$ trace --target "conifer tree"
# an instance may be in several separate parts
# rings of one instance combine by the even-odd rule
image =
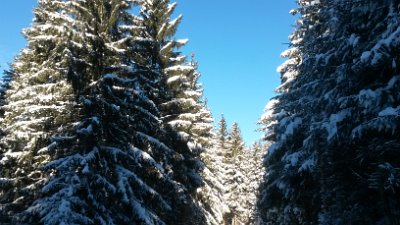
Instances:
[[[273,142],[266,157],[267,173],[261,190],[260,207],[264,224],[399,224],[399,171],[400,166],[398,154],[392,149],[398,149],[399,143],[398,131],[399,127],[398,56],[399,15],[398,10],[400,6],[397,1],[305,1],[299,1],[300,8],[294,12],[301,14],[296,30],[291,37],[292,48],[286,51],[283,55],[289,58],[279,69],[282,75],[282,85],[277,89],[281,94],[271,101],[262,120],[267,132],[266,138]]]
[[[192,184],[191,190],[193,191],[201,185],[200,178],[195,174],[201,169],[200,162],[195,158],[199,156],[201,150],[195,142],[200,141],[202,135],[208,134],[212,127],[210,124],[211,120],[211,116],[201,99],[202,95],[202,91],[197,81],[200,74],[196,70],[196,66],[194,62],[188,62],[187,57],[176,51],[187,43],[187,40],[176,40],[174,36],[182,17],[182,15],[172,21],[170,18],[176,7],[177,3],[171,3],[167,0],[146,0],[141,3],[140,16],[137,23],[141,40],[137,40],[138,48],[137,53],[135,57],[139,68],[143,68],[144,71],[149,74],[158,74],[159,78],[156,83],[158,91],[153,98],[159,109],[163,126],[167,132],[166,137],[168,145],[175,149],[185,157],[186,169],[181,168],[188,171],[181,173],[183,180],[188,180],[187,184]],[[192,138],[190,134],[194,134]]]
[[[204,185],[198,192],[198,197],[201,205],[205,212],[207,219],[207,225],[220,225],[224,224],[224,217],[229,214],[230,214],[230,210],[225,200],[224,196],[226,188],[223,184],[224,162],[224,157],[216,146],[218,145],[213,145],[212,147],[204,149],[206,150],[201,154],[205,167],[202,174],[204,181]]]
[[[233,157],[238,156],[238,155],[243,153],[245,146],[244,148],[244,143],[242,138],[241,133],[239,126],[237,122],[234,122],[230,131],[229,139],[231,151]]]
[[[45,174],[39,168],[49,162],[49,156],[39,156],[38,152],[48,145],[48,139],[58,128],[67,127],[75,121],[72,115],[79,115],[73,103],[74,95],[72,85],[67,82],[67,75],[69,55],[68,43],[73,44],[73,42],[68,41],[68,37],[72,35],[71,29],[73,25],[70,21],[66,20],[67,16],[63,14],[61,3],[51,3],[47,1],[39,1],[39,6],[35,11],[35,20],[32,28],[27,29],[23,32],[28,41],[28,48],[22,51],[12,66],[15,75],[6,100],[9,103],[4,106],[5,116],[2,120],[1,127],[5,134],[1,141],[0,150],[1,157],[0,182],[1,186],[0,199],[1,206],[0,215],[1,223],[18,223],[11,218],[17,218],[16,214],[24,210],[34,201],[35,197],[39,195],[40,189],[45,181]],[[54,15],[50,13],[60,11]]]
[[[245,203],[247,196],[245,181],[245,176],[244,171],[242,167],[242,162],[245,160],[244,143],[242,139],[240,129],[238,123],[233,123],[227,138],[228,146],[229,146],[224,152],[224,160],[225,164],[224,179],[223,183],[225,187],[225,194],[224,194],[227,204],[232,212],[230,216],[225,219],[229,223],[237,224],[244,224],[247,219],[244,213],[246,211],[244,202]]]
[[[225,150],[227,147],[228,132],[227,128],[227,124],[223,114],[222,114],[220,119],[218,123],[218,129],[216,139],[217,137],[217,142],[218,148],[222,149],[220,150]]]
[[[263,159],[264,151],[267,147],[267,145],[263,144],[259,141],[255,141],[252,145],[244,154],[244,158],[241,162],[241,167],[245,176],[245,180],[244,185],[245,189],[246,197],[243,203],[243,207],[245,210],[243,213],[243,217],[246,225],[258,224],[260,218],[258,209],[256,205],[257,201],[259,198],[259,186],[262,180],[264,172],[264,168],[262,163]]]
[[[1,186],[0,199],[2,206],[0,212],[2,223],[59,224],[203,224],[203,217],[186,187],[195,185],[183,182],[180,169],[185,169],[186,157],[161,141],[165,139],[165,130],[160,122],[159,111],[148,90],[155,87],[154,79],[145,81],[146,75],[131,61],[132,45],[137,40],[130,32],[136,28],[136,18],[128,13],[135,2],[121,0],[107,1],[103,0],[87,1],[72,0],[63,2],[41,0],[36,10],[33,26],[25,31],[28,42],[28,46],[17,59],[13,67],[17,76],[13,82],[5,109],[7,113],[2,125],[7,134],[1,143]],[[18,105],[18,110],[12,110]]]
[[[254,149],[246,150],[240,132],[239,124],[234,123],[228,134],[227,129],[227,125],[224,117],[222,116],[215,133],[214,141],[215,143],[212,148],[206,150],[202,155],[205,165],[204,175],[205,185],[199,192],[200,199],[208,217],[208,224],[216,224],[220,225],[225,224],[236,224],[240,225],[249,224],[253,224],[256,222],[258,215],[256,208],[256,200],[258,196],[258,187],[263,173],[263,168],[261,162],[262,155],[261,144],[255,145]]]
[[[166,132],[163,139],[166,144],[180,153],[184,158],[175,170],[180,171],[178,180],[185,184],[188,191],[194,194],[197,188],[201,186],[202,182],[197,173],[205,166],[199,161],[200,153],[212,144],[210,142],[212,126],[211,123],[213,120],[210,112],[206,107],[205,103],[202,97],[203,93],[202,87],[198,82],[200,74],[197,70],[197,62],[194,61],[194,56],[189,62],[186,56],[181,54],[178,50],[187,43],[187,40],[176,40],[174,36],[180,22],[181,22],[182,16],[172,20],[170,19],[176,7],[177,3],[171,3],[167,0],[146,0],[141,3],[140,16],[137,21],[138,28],[137,32],[142,39],[136,41],[137,45],[134,56],[135,61],[138,68],[150,76],[159,75],[156,84],[157,92],[152,91],[153,95],[149,97],[156,103],[159,110],[163,127]]]

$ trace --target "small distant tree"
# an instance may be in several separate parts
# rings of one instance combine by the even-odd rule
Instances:
[[[227,124],[224,115],[222,114],[220,119],[218,123],[217,134],[216,139],[217,137],[217,142],[218,148],[220,148],[222,150],[226,149],[228,145],[227,146],[228,133]]]
[[[243,154],[243,152],[245,148],[244,142],[242,138],[241,133],[239,126],[237,122],[234,122],[230,131],[229,139],[231,151],[234,157],[240,155],[238,154]]]

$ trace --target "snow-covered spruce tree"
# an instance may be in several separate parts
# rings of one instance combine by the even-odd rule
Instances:
[[[296,11],[301,14],[297,28],[292,38],[292,48],[283,54],[290,58],[280,69],[283,84],[278,90],[281,94],[271,102],[263,119],[267,133],[267,138],[273,142],[266,157],[267,174],[263,185],[260,204],[264,224],[399,224],[399,176],[400,158],[395,149],[399,149],[399,105],[400,101],[398,68],[399,58],[397,50],[399,46],[399,3],[395,1],[299,1],[301,7]]]
[[[37,154],[44,147],[48,145],[48,139],[57,129],[71,125],[79,114],[74,106],[74,94],[72,86],[68,81],[67,74],[70,51],[68,45],[75,43],[68,40],[72,33],[72,21],[67,20],[67,17],[61,9],[63,3],[51,3],[47,1],[39,1],[39,6],[35,11],[35,19],[32,27],[23,31],[28,41],[28,47],[23,50],[11,66],[14,74],[14,79],[11,83],[11,87],[8,91],[6,100],[7,104],[4,107],[5,115],[1,122],[1,130],[5,132],[0,144],[0,223],[18,223],[11,218],[18,218],[17,214],[27,208],[39,194],[41,187],[45,181],[45,174],[38,168],[49,162],[50,156]]]
[[[218,128],[216,134],[216,147],[217,147],[222,150],[222,151],[227,149],[228,145],[228,130],[226,121],[224,115],[222,114],[220,119],[218,122]]]
[[[205,188],[214,187],[214,190],[206,192],[208,190],[201,190],[199,194],[208,198],[203,201],[203,205],[207,207],[206,210],[214,215],[215,220],[212,224],[231,224],[235,222],[243,225],[243,220],[238,213],[244,201],[245,195],[242,184],[244,183],[243,179],[244,179],[242,171],[240,169],[240,160],[239,155],[243,154],[244,146],[240,134],[240,130],[237,124],[232,127],[235,134],[233,139],[228,131],[226,120],[222,114],[214,138],[214,144],[212,148],[206,149],[202,156],[206,166],[205,173],[205,180],[206,184]],[[231,148],[232,143],[234,143],[237,151],[234,155]]]
[[[169,136],[176,136],[172,142],[182,146],[189,144],[190,149],[196,156],[200,152],[202,147],[210,145],[209,141],[212,128],[211,122],[213,121],[210,111],[206,107],[201,86],[198,82],[200,74],[197,70],[197,64],[192,56],[191,61],[188,61],[186,56],[181,54],[178,49],[187,43],[187,39],[183,40],[176,40],[174,36],[182,17],[182,15],[172,21],[170,18],[176,7],[177,3],[171,3],[167,0],[147,0],[142,2],[138,24],[140,28],[139,32],[142,38],[138,46],[137,62],[138,66],[148,73],[161,75],[157,85],[159,90],[154,97],[155,101],[158,105],[162,116],[162,120],[166,127],[176,134]]]
[[[235,123],[232,125],[231,132],[227,133],[227,125],[224,117],[222,116],[218,125],[214,139],[215,143],[212,148],[207,149],[202,155],[205,165],[204,175],[205,185],[199,192],[203,205],[207,211],[207,215],[212,216],[208,224],[252,224],[255,219],[255,206],[260,176],[255,173],[262,172],[261,159],[261,151],[254,152],[245,150],[243,141],[240,132],[239,124]]]
[[[241,162],[241,168],[245,177],[244,184],[246,196],[245,201],[242,203],[245,210],[243,213],[243,218],[246,218],[245,223],[247,225],[252,225],[256,224],[259,220],[259,212],[256,206],[257,200],[259,197],[259,186],[262,180],[264,172],[264,168],[262,163],[263,159],[264,151],[268,146],[258,141],[253,143],[251,147],[245,153],[242,161]]]
[[[234,122],[231,128],[229,138],[230,145],[232,157],[233,155],[234,157],[242,153],[243,153],[244,149],[245,149],[244,142],[242,138],[241,133],[239,126],[237,122]]]
[[[204,163],[203,178],[204,182],[204,186],[198,190],[198,195],[199,201],[203,208],[204,208],[207,219],[207,224],[214,225],[220,225],[224,224],[224,218],[230,214],[230,210],[226,203],[224,193],[225,195],[225,188],[223,185],[223,180],[225,169],[225,158],[224,153],[226,149],[220,147],[226,144],[221,144],[220,140],[215,133],[220,133],[221,128],[225,132],[224,140],[228,139],[227,138],[227,131],[225,119],[224,120],[223,115],[221,119],[223,121],[218,128],[216,132],[212,132],[213,134],[212,145],[204,150],[201,155],[201,158]]]
[[[276,89],[280,94],[269,102],[266,108],[266,112],[260,120],[266,133],[265,138],[272,143],[268,150],[265,160],[266,172],[260,191],[259,209],[262,220],[261,224],[297,224],[301,225],[318,224],[318,215],[320,208],[320,194],[319,176],[316,165],[318,151],[323,149],[323,144],[318,139],[320,132],[314,128],[313,123],[325,109],[322,102],[330,99],[322,99],[325,92],[326,82],[320,80],[320,71],[316,70],[314,76],[303,74],[310,70],[307,66],[316,50],[323,51],[326,47],[321,39],[329,34],[326,18],[322,18],[318,13],[320,4],[315,1],[299,1],[300,9],[304,11],[298,22],[294,34],[290,37],[292,44],[291,48],[284,52],[281,56],[290,58],[277,69],[281,73],[282,85]],[[313,49],[307,52],[304,45]]]
[[[245,153],[244,144],[238,123],[234,122],[231,128],[227,139],[229,148],[224,151],[224,162],[225,166],[224,171],[223,183],[225,187],[225,191],[224,196],[229,207],[231,212],[231,216],[226,218],[226,222],[234,224],[244,224],[247,220],[245,213],[245,204],[248,194],[246,191],[246,178],[244,172],[245,172],[242,164],[245,159]]]
[[[183,159],[180,165],[176,167],[178,180],[187,185],[188,191],[194,195],[197,188],[202,185],[201,180],[197,173],[204,167],[199,159],[200,154],[206,147],[210,146],[210,140],[213,119],[202,98],[202,90],[201,86],[198,82],[200,75],[197,71],[197,64],[194,60],[188,61],[187,57],[178,52],[178,49],[186,44],[187,40],[176,40],[174,36],[182,17],[180,16],[172,21],[171,18],[177,3],[171,3],[167,0],[147,0],[141,2],[140,15],[137,19],[137,27],[136,32],[141,39],[138,38],[134,58],[138,69],[151,76],[158,76],[156,84],[157,92],[152,91],[153,95],[150,97],[156,104],[160,111],[161,119],[164,128],[166,132],[163,141],[182,155]]]
[[[320,218],[322,224],[400,224],[400,155],[398,151],[400,144],[400,88],[399,64],[400,58],[398,51],[400,44],[400,3],[396,1],[370,1],[356,2],[339,1],[340,4],[333,3],[325,10],[327,19],[332,11],[339,15],[350,15],[348,16],[338,16],[339,20],[335,23],[331,22],[330,27],[334,34],[332,38],[334,45],[339,47],[326,65],[335,68],[326,79],[335,84],[327,88],[326,97],[337,101],[327,101],[326,107],[330,109],[327,117],[322,121],[321,128],[327,131],[327,147],[318,160],[323,163],[321,175],[326,178],[321,184],[322,188],[322,210]],[[331,46],[329,51],[335,50]]]
[[[224,219],[225,215],[230,213],[230,210],[224,198],[225,188],[223,185],[224,157],[216,147],[214,144],[213,147],[207,148],[205,150],[201,155],[201,158],[205,165],[202,175],[204,182],[204,186],[199,189],[197,195],[202,206],[204,208],[207,219],[207,224],[212,225],[220,225],[224,224]]]
[[[190,224],[201,224],[200,210],[196,208],[184,184],[178,182],[174,165],[184,160],[183,156],[158,140],[159,135],[164,137],[156,105],[147,97],[146,86],[140,78],[141,71],[136,71],[129,54],[132,37],[127,31],[134,27],[133,17],[127,13],[134,2],[130,1],[48,1],[42,0],[36,10],[33,27],[26,31],[28,46],[17,60],[14,67],[17,77],[13,83],[8,100],[4,125],[8,136],[2,140],[1,201],[1,222],[40,224],[187,224],[187,216],[196,220]],[[11,110],[18,103],[23,106],[18,110]],[[154,85],[150,80],[148,86]]]

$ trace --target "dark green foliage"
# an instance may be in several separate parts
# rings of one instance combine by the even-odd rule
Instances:
[[[273,100],[263,120],[267,134],[267,139],[273,142],[266,157],[267,174],[262,190],[261,206],[264,224],[399,224],[399,195],[400,189],[398,171],[400,165],[399,156],[396,152],[400,142],[398,134],[400,126],[398,105],[400,104],[398,67],[399,27],[399,1],[299,1],[300,7],[296,12],[301,14],[296,30],[292,36],[292,48],[283,54],[290,59],[279,69],[282,75],[282,85],[277,89],[281,94]]]

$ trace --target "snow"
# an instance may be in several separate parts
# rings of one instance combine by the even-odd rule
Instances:
[[[386,108],[380,112],[379,113],[378,115],[381,117],[390,116],[400,116],[400,106],[396,107],[398,108],[388,107]]]
[[[303,154],[302,152],[294,152],[294,153],[287,155],[285,155],[282,159],[282,161],[287,162],[289,162],[290,166],[296,166]],[[287,164],[285,167],[288,166]]]
[[[82,173],[86,174],[90,172],[88,164],[86,164],[82,170]]]
[[[173,41],[169,41],[168,43],[163,46],[160,50],[161,55],[162,54],[165,54],[167,52],[172,48],[174,47],[174,43]]]
[[[122,48],[120,48],[116,46],[118,43],[106,43],[105,45],[111,50],[116,51],[114,52],[122,53],[126,52],[126,49]]]
[[[29,42],[34,41],[45,41],[54,40],[58,38],[58,36],[50,35],[37,35],[39,36],[32,37],[29,41]]]
[[[360,58],[361,62],[365,63],[371,60],[371,65],[375,65],[380,61],[381,61],[383,57],[383,53],[386,51],[385,49],[390,47],[393,43],[399,39],[400,35],[400,27],[396,27],[398,28],[394,31],[387,33],[383,34],[385,35],[378,41],[370,51],[367,51],[363,52]],[[386,37],[384,37],[384,36],[388,36]]]
[[[169,28],[173,28],[177,26],[178,26],[178,25],[182,19],[182,15],[179,15],[176,19],[172,20],[168,23],[169,27]]]
[[[348,110],[343,110],[336,114],[332,114],[329,119],[329,121],[324,123],[323,126],[326,130],[328,132],[327,139],[329,141],[336,135],[338,130],[337,128],[337,124],[341,122],[349,116],[350,116],[350,111]]]
[[[368,61],[371,56],[371,52],[370,51],[366,51],[364,52],[363,52],[360,58],[362,63],[363,61],[364,63]]]
[[[296,128],[297,129],[302,123],[302,118],[298,117],[295,117],[297,118],[293,118],[295,119],[287,125],[286,124],[286,129],[283,135],[282,136],[281,141],[283,141],[289,136],[293,135],[293,134]]]
[[[370,89],[364,89],[359,92],[358,97],[360,103],[363,107],[367,109],[373,107],[374,105],[374,103],[378,97],[378,93],[377,92]]]
[[[189,41],[189,39],[180,39],[175,41],[180,45],[186,45]]]
[[[165,72],[173,74],[185,74],[190,72],[194,70],[193,66],[188,66],[179,65],[175,66],[169,67],[165,69]]]
[[[171,149],[163,143],[161,142],[157,139],[144,133],[140,132],[136,132],[136,136],[137,134],[138,138],[142,138],[146,140],[151,144],[159,147],[164,150],[166,154],[173,154],[173,150]]]
[[[354,47],[358,44],[359,40],[359,37],[355,34],[353,33],[349,38],[348,40],[348,44]]]
[[[156,218],[158,219],[158,217],[147,210],[137,201],[135,199],[132,203],[134,210],[138,217],[144,221],[146,225],[147,224],[154,224],[151,218],[155,217]],[[160,221],[156,224],[164,225],[166,224]]]
[[[96,124],[100,124],[100,121],[98,117],[96,116],[94,116],[91,118],[94,123]]]
[[[182,126],[186,127],[187,126],[191,126],[192,124],[192,122],[187,120],[174,120],[167,123],[169,124],[173,127],[177,127]]]
[[[161,104],[165,106],[172,105],[182,105],[193,106],[197,106],[197,102],[196,101],[192,99],[182,98],[175,98],[168,102]]]
[[[298,172],[308,171],[312,170],[315,166],[316,162],[314,158],[310,158],[310,159],[305,160],[302,164],[298,170]]]
[[[177,6],[177,2],[172,2],[174,3],[169,4],[167,8],[167,14],[171,13],[176,7]]]
[[[182,80],[183,76],[179,75],[175,75],[177,76],[173,76],[167,79],[167,84],[170,84],[178,82],[181,80]]]
[[[134,157],[136,162],[141,163],[146,162],[154,167],[160,171],[160,176],[161,178],[162,176],[161,172],[162,173],[166,172],[165,171],[162,165],[156,162],[152,156],[148,153],[140,149],[136,148],[132,146],[130,150],[132,151]]]
[[[78,133],[86,135],[89,135],[93,133],[93,127],[91,123],[88,127],[79,129],[80,130],[77,130]]]
[[[279,99],[274,99],[270,100],[267,104],[265,108],[265,111],[269,111],[274,109],[279,103],[280,102]]]
[[[400,75],[396,75],[398,76],[395,76],[392,78],[391,79],[388,83],[387,87],[388,89],[390,88],[394,88],[394,87],[396,84],[397,83],[400,81]]]
[[[63,200],[62,198],[61,203],[58,208],[58,212],[61,214],[64,214],[69,212],[70,210],[70,203],[68,202],[64,199]]]
[[[277,67],[276,71],[279,73],[284,73],[286,72],[288,67],[291,65],[297,64],[296,63],[296,59],[289,59],[284,62],[284,63]],[[284,54],[286,54],[285,52]]]

